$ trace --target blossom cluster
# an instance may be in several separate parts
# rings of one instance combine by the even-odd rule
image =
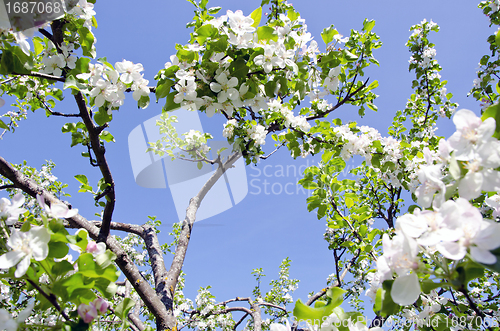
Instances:
[[[241,148],[245,147],[258,154],[264,144],[271,125],[279,123],[279,128],[308,132],[311,127],[305,115],[296,115],[293,110],[304,96],[308,96],[317,106],[315,110],[325,111],[327,107],[320,101],[328,94],[336,93],[341,86],[342,65],[338,64],[333,68],[327,68],[325,74],[320,73],[322,68],[317,67],[319,50],[317,42],[313,40],[303,19],[292,9],[286,14],[279,14],[276,21],[271,25],[259,27],[253,16],[246,16],[240,11],[233,12],[228,10],[226,14],[219,17],[203,17],[202,22],[196,23],[194,36],[187,46],[177,45],[177,54],[173,55],[156,77],[160,88],[164,85],[172,87],[171,99],[167,98],[166,109],[174,109],[177,105],[190,110],[202,110],[210,117],[217,113],[223,114],[228,120],[222,134]],[[340,35],[335,35],[335,44],[346,42]],[[238,52],[248,54],[244,59],[237,57]],[[301,90],[293,91],[289,86],[295,86]],[[292,7],[283,1],[284,8]],[[252,119],[245,119],[249,114]],[[223,53],[221,47],[226,47]],[[214,44],[221,45],[214,48]],[[301,63],[301,70],[297,64]]]
[[[149,81],[145,79],[141,73],[144,69],[141,63],[135,64],[130,61],[124,60],[120,62],[116,62],[114,68],[108,63],[89,64],[89,73],[82,73],[77,75],[77,78],[88,81],[92,88],[88,94],[94,98],[94,105],[99,108],[104,106],[110,116],[113,109],[117,109],[124,103],[126,89],[130,88],[133,93],[134,100],[138,101],[143,97],[147,97],[151,91],[148,86]]]
[[[468,201],[478,197],[484,192],[500,192],[500,172],[493,169],[500,167],[500,142],[492,136],[495,129],[495,122],[492,117],[482,121],[470,110],[459,110],[453,118],[457,131],[446,141],[441,141],[439,154],[434,158],[428,153],[426,162],[419,171],[419,178],[422,184],[416,191],[418,202],[423,208],[432,208],[400,216],[396,222],[396,235],[391,238],[385,233],[383,237],[383,254],[377,261],[377,273],[372,283],[378,284],[397,275],[392,287],[391,294],[393,301],[401,305],[409,305],[416,301],[420,294],[418,272],[430,272],[420,263],[422,255],[431,256],[437,252],[447,259],[457,261],[462,260],[468,253],[472,259],[480,263],[490,265],[497,262],[497,257],[490,252],[500,246],[500,224],[490,220],[483,219],[481,212]],[[457,181],[459,198],[455,200],[445,200],[446,186],[443,181],[445,168],[451,173],[450,178]],[[452,168],[459,167],[458,160],[466,171],[463,177]],[[487,201],[496,207],[494,198]]]

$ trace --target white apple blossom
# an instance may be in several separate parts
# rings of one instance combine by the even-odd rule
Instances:
[[[75,208],[71,209],[65,204],[63,203],[51,203],[50,207],[46,204],[44,199],[42,195],[37,195],[37,200],[42,209],[51,217],[56,218],[70,218],[76,216],[78,213],[78,209]]]
[[[121,73],[120,79],[123,83],[128,84],[132,83],[134,81],[141,80],[143,76],[139,73],[145,69],[143,67],[141,63],[135,64],[130,61],[124,60],[121,62],[116,62],[115,65],[116,70],[120,73]]]
[[[174,102],[176,103],[180,103],[184,100],[191,100],[195,99],[197,95],[196,90],[196,84],[194,80],[194,77],[190,78],[190,77],[187,79],[180,79],[176,85],[175,84],[175,88],[178,92],[179,93],[174,96]]]
[[[393,284],[393,288],[391,294],[393,301],[401,305],[408,305],[414,303],[418,298],[421,292],[418,277],[415,272],[418,268],[418,247],[416,241],[412,238],[408,236],[403,232],[397,231],[395,236],[391,240],[387,234],[384,234],[382,239],[383,245],[383,250],[384,254],[377,260],[377,267],[380,283],[387,279],[391,279],[395,272],[397,276]]]
[[[468,249],[471,257],[478,262],[488,264],[492,264],[496,262],[496,256],[489,251],[500,246],[498,239],[500,236],[500,224],[483,220],[481,213],[464,198],[459,198],[455,201],[449,200],[442,205],[440,209],[446,223],[450,224],[450,229],[461,231],[461,235],[459,239],[455,241],[442,239],[444,240],[436,245],[437,250],[447,258],[454,260],[459,260],[465,257]]]
[[[132,87],[133,95],[133,99],[137,101],[143,96],[147,96],[150,94],[150,90],[148,86],[149,82],[149,80],[143,79],[142,80],[138,80],[133,82]]]
[[[265,139],[267,134],[267,130],[262,125],[258,124],[256,125],[252,125],[250,129],[247,129],[247,133],[252,140],[254,140],[255,144],[258,145],[264,145],[265,143]]]
[[[478,147],[484,144],[489,143],[493,140],[492,136],[495,130],[495,120],[492,118],[487,118],[484,122],[471,111],[466,109],[461,109],[455,113],[453,120],[457,130],[448,140],[450,146],[456,150],[455,154],[457,159],[466,161],[475,159],[475,153]]]
[[[26,272],[31,262],[31,258],[33,258],[37,261],[42,261],[48,256],[48,243],[50,240],[50,235],[47,229],[42,226],[37,226],[32,228],[27,232],[22,232],[16,229],[12,229],[11,235],[7,241],[7,245],[11,250],[0,257],[0,269],[7,269],[17,265],[17,268],[15,272],[15,277],[22,277]]]
[[[271,44],[267,44],[262,46],[264,50],[264,54],[258,55],[254,59],[254,63],[258,66],[262,66],[265,72],[266,73],[270,73],[274,67],[285,68],[285,63],[283,59],[275,55],[276,46]]]
[[[231,77],[229,80],[226,72],[223,72],[215,77],[216,82],[210,82],[210,88],[213,92],[217,93],[217,99],[219,103],[223,103],[228,100],[237,100],[239,97],[239,91],[235,88],[238,84],[238,79],[235,77]]]
[[[466,161],[465,167],[468,171],[466,175],[461,180],[458,187],[460,196],[468,200],[478,198],[482,191],[500,191],[500,172],[493,169],[500,167],[500,158],[499,154],[500,148],[500,141],[491,139],[492,140],[478,147],[473,154],[472,158]]]
[[[324,85],[328,90],[333,92],[337,90],[339,86],[339,80],[338,76],[339,76],[341,70],[340,65],[336,67],[331,69],[330,70],[327,77],[326,77],[324,81]]]
[[[485,201],[486,205],[487,205],[494,210],[493,211],[492,216],[495,218],[500,217],[500,195],[496,194],[494,195],[486,198]]]
[[[43,72],[48,74],[52,74],[56,76],[61,76],[62,72],[62,68],[66,67],[66,62],[64,56],[61,54],[56,54],[49,57],[45,57],[42,59],[42,63],[46,66],[43,70]]]
[[[285,320],[285,323],[287,324],[283,325],[278,323],[272,323],[270,326],[270,330],[273,331],[291,331],[291,327],[288,321],[289,320]]]
[[[444,202],[445,198],[446,189],[445,185],[442,181],[441,169],[441,165],[432,165],[428,166],[425,166],[420,169],[418,173],[419,180],[422,185],[414,192],[417,197],[417,203],[424,208],[429,208],[434,200],[435,207],[438,207]],[[435,193],[437,195],[434,197]]]
[[[20,207],[24,204],[25,200],[24,196],[20,193],[18,193],[10,200],[6,198],[0,198],[0,218],[4,220],[7,225],[11,225],[15,223],[18,219],[20,215],[27,211],[25,209]]]
[[[24,310],[19,313],[15,319],[8,311],[4,309],[0,309],[0,324],[1,330],[12,331],[17,331],[20,324],[24,322],[30,316],[32,312],[34,307],[34,303],[30,303]]]
[[[227,10],[227,15],[229,19],[228,22],[232,30],[238,35],[249,33],[251,33],[256,30],[252,25],[255,21],[250,17],[244,16],[242,10],[237,10],[234,14],[231,10]]]
[[[237,123],[236,119],[230,119],[232,120],[228,120],[227,123],[224,124],[223,137],[227,138],[231,138],[232,137],[234,133],[234,129],[237,125]]]

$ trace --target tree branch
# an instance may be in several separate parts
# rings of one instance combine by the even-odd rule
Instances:
[[[87,108],[85,100],[81,92],[78,92],[74,97],[80,111],[80,115],[88,131],[91,148],[94,153],[96,160],[108,189],[106,203],[103,213],[102,220],[102,224],[99,235],[97,239],[98,242],[105,242],[109,234],[111,222],[115,204],[115,198],[114,181],[105,156],[105,149],[102,145],[99,137],[100,129],[94,125]]]
[[[176,325],[176,320],[173,314],[173,299],[175,292],[175,290],[184,261],[191,236],[192,230],[196,217],[196,213],[203,199],[208,192],[223,174],[241,157],[241,153],[233,153],[222,166],[221,164],[201,189],[196,196],[191,199],[186,211],[186,215],[177,244],[173,260],[165,278],[166,283],[161,285],[163,288],[168,289],[167,294],[169,297],[167,301],[168,304],[167,309],[170,313],[168,317],[168,328],[173,329]]]
[[[57,301],[56,297],[52,294],[48,294],[37,284],[31,280],[27,279],[28,282],[40,293],[50,302],[63,317],[66,321],[70,321],[69,317],[67,315],[61,308]]]

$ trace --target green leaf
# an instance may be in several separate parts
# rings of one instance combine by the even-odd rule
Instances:
[[[116,255],[111,251],[110,250],[106,250],[106,251],[100,254],[95,257],[95,260],[98,266],[104,269],[113,264],[114,260],[116,259]]]
[[[354,202],[351,198],[347,198],[346,197],[345,202],[347,208],[351,208],[354,204]]]
[[[250,15],[254,22],[252,25],[252,27],[258,27],[260,23],[262,15],[262,7],[258,7],[260,8],[255,9]]]
[[[495,42],[498,48],[499,47],[500,49],[500,29],[495,35]]]
[[[1,129],[5,129],[9,130],[9,128],[0,118],[0,127]]]
[[[109,143],[110,142],[115,142],[114,136],[109,132],[107,131],[102,131],[99,136],[100,136],[100,138]]]
[[[73,271],[74,269],[73,265],[69,262],[67,260],[63,260],[59,262],[56,262],[52,268],[52,273],[57,276],[65,276],[69,271]]]
[[[74,175],[75,179],[77,179],[81,184],[88,185],[88,180],[86,176],[84,175]]]
[[[278,36],[279,35],[275,34],[275,30],[271,27],[267,26],[262,26],[258,28],[257,29],[257,33],[259,42],[260,41],[267,41],[271,40],[276,41],[278,40]]]
[[[94,118],[95,122],[100,126],[102,126],[106,123],[111,121],[112,119],[112,115],[109,115],[107,111],[107,110],[100,108],[98,112],[95,113]]]
[[[169,93],[166,98],[166,103],[162,110],[164,112],[172,111],[176,109],[180,108],[180,104],[175,103],[174,100],[175,95],[179,92],[175,91],[170,93]]]
[[[196,35],[197,33],[196,39],[199,44],[204,44],[207,38],[213,38],[217,36],[218,34],[218,30],[213,25],[209,24],[205,24],[196,30]]]
[[[174,86],[175,82],[171,80],[168,79],[160,83],[158,83],[155,94],[156,94],[157,101],[162,98],[165,98],[170,92],[171,87]]]
[[[212,15],[214,15],[218,13],[222,8],[220,7],[212,7],[208,9],[208,13]]]
[[[240,58],[235,61],[232,62],[228,69],[231,75],[238,78],[240,82],[245,81],[247,77],[248,71],[249,73],[249,67],[246,65],[246,61]]]
[[[63,89],[71,88],[78,91],[84,91],[88,90],[86,86],[78,81],[73,75],[71,75],[67,77],[63,85]]]
[[[352,53],[345,49],[341,52],[343,52],[344,59],[348,62],[353,62],[357,60],[358,58],[358,56]]]
[[[428,294],[433,290],[435,289],[443,286],[443,283],[436,283],[429,279],[425,279],[420,281],[421,288],[423,293]]]
[[[48,257],[51,258],[63,258],[68,254],[69,250],[69,248],[67,244],[63,242],[56,242],[50,241],[48,245],[49,249]]]
[[[275,95],[275,93],[277,85],[276,81],[269,81],[265,84],[264,88],[265,92],[268,97],[273,98]]]
[[[500,107],[500,103],[496,103],[486,109],[481,117],[481,120],[484,121],[489,117],[493,117],[494,118],[496,122],[496,126],[495,133],[492,137],[499,138],[500,138],[500,113],[499,109]]]
[[[392,283],[393,285],[394,280],[387,280],[382,283],[382,288],[378,289],[378,291],[382,291],[381,295],[382,301],[382,305],[380,313],[383,317],[387,317],[391,315],[395,314],[399,311],[400,307],[400,306],[393,301],[391,295]]]
[[[23,53],[16,52],[16,48],[20,49],[19,47],[15,47],[11,49],[13,50],[4,49],[1,57],[0,66],[0,74],[6,75],[11,73],[24,74],[28,74],[32,71],[26,68],[26,67],[30,61],[28,61],[29,58]]]
[[[108,268],[110,267],[103,268],[98,265],[94,260],[92,254],[88,253],[84,253],[80,255],[77,261],[78,265],[78,272],[84,276],[91,278],[96,278],[101,277],[113,282],[118,279],[118,275],[116,270],[114,267]]]
[[[83,275],[79,273],[75,273],[65,280],[61,285],[66,287],[69,296],[72,297],[73,292],[77,290],[84,289],[91,289],[95,286],[93,281],[84,280],[84,279]]]
[[[371,20],[365,19],[364,23],[363,24],[363,30],[366,32],[370,32],[373,28],[375,25],[375,20]]]
[[[79,39],[80,44],[82,48],[83,54],[84,56],[88,56],[92,58],[93,58],[93,56],[91,52],[94,41],[94,37],[93,35],[88,28],[84,27],[82,27],[78,29]]]
[[[316,308],[308,306],[302,303],[301,299],[297,300],[297,301],[293,310],[293,314],[296,318],[297,321],[307,321],[313,325],[321,325],[326,317],[330,315],[336,307],[337,307],[342,303],[343,299],[342,300],[343,295],[346,291],[339,288],[332,288],[327,291],[327,295],[330,299],[328,304]]]
[[[331,303],[329,304],[333,304],[334,307],[336,307],[341,305],[343,301],[343,296],[347,291],[342,289],[338,287],[334,287],[327,290],[326,295],[331,299]]]
[[[321,36],[326,45],[327,45],[331,42],[332,42],[335,35],[339,33],[338,32],[335,28],[334,30],[334,25],[329,26],[331,27],[326,28],[321,32]]]
[[[68,235],[67,237],[70,243],[79,247],[81,251],[85,252],[88,244],[88,233],[84,230],[78,230],[75,235]]]
[[[124,300],[117,305],[114,312],[116,316],[123,320],[127,317],[129,311],[135,306],[135,302],[132,299],[128,298],[124,298]]]
[[[38,55],[43,51],[44,47],[43,42],[42,44],[42,39],[38,37],[34,37],[32,40],[34,45],[34,51],[35,55]]]
[[[147,96],[141,96],[141,97],[138,101],[138,107],[142,109],[143,109],[147,108],[150,102],[150,98],[149,95],[145,95]]]

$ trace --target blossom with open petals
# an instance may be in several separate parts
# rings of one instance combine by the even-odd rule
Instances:
[[[458,240],[452,241],[444,240],[436,245],[437,250],[447,258],[454,260],[459,260],[465,257],[468,249],[472,258],[478,262],[486,264],[492,264],[497,261],[496,256],[489,252],[500,246],[498,239],[500,236],[500,224],[483,220],[480,211],[463,198],[460,198],[455,201],[449,200],[440,208],[440,213],[442,213],[451,230],[460,231],[461,235]]]
[[[52,203],[49,208],[49,206],[45,203],[44,199],[41,195],[37,195],[37,200],[39,204],[45,211],[50,217],[57,218],[70,218],[76,216],[78,213],[78,209],[74,208],[75,209],[69,209],[69,208],[66,204],[62,203]]]
[[[213,92],[217,93],[217,99],[219,103],[224,103],[227,99],[233,100],[237,100],[239,97],[239,93],[236,87],[238,83],[238,79],[235,77],[228,78],[226,73],[224,71],[215,77],[216,82],[210,82],[210,88]]]
[[[495,130],[495,120],[491,118],[486,119],[484,122],[471,111],[466,109],[461,109],[454,114],[453,121],[456,126],[457,130],[448,140],[449,144],[456,150],[456,156],[457,160],[469,160],[474,159],[474,155],[475,151],[479,146],[492,140],[492,136]]]
[[[48,244],[50,240],[50,235],[47,229],[41,225],[36,227],[32,227],[28,232],[22,232],[16,229],[13,229],[11,235],[7,241],[7,245],[11,250],[0,257],[0,269],[7,269],[17,265],[17,268],[15,272],[15,277],[22,277],[26,272],[31,262],[31,258],[33,258],[37,261],[42,261],[48,256]]]
[[[0,218],[5,219],[6,225],[11,225],[15,223],[18,219],[20,214],[21,214],[27,211],[23,208],[19,208],[24,204],[25,199],[22,194],[18,193],[10,201],[6,198],[0,198]]]

